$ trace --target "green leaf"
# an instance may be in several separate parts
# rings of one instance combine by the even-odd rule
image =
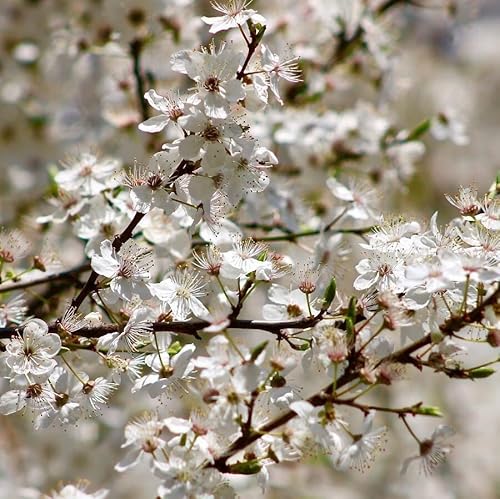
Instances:
[[[326,289],[322,300],[323,302],[321,308],[321,312],[325,312],[330,306],[334,299],[336,295],[336,289],[337,289],[335,277],[332,277],[332,278]]]
[[[250,475],[258,473],[262,467],[257,458],[249,461],[243,462],[238,462],[234,464],[230,465],[230,473],[241,474],[246,475]]]
[[[409,134],[405,141],[408,142],[413,141],[418,139],[425,133],[429,130],[431,123],[430,119],[426,119],[417,125]]]
[[[177,354],[182,348],[182,346],[180,342],[179,341],[175,341],[169,346],[167,352],[170,355],[168,356],[173,356]]]
[[[259,356],[265,349],[268,344],[270,342],[266,340],[258,345],[253,349],[251,353],[250,362],[255,362]]]

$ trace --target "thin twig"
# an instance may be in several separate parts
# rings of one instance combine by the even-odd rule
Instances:
[[[53,273],[48,273],[44,276],[36,279],[32,279],[28,280],[24,279],[15,282],[0,286],[0,293],[5,293],[17,290],[24,289],[61,280],[73,280],[80,274],[90,270],[90,263],[83,263],[79,265],[64,271]]]

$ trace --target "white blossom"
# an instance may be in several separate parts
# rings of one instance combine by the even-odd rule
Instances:
[[[150,276],[150,270],[153,265],[152,254],[151,250],[147,248],[139,246],[134,240],[128,240],[121,248],[119,252],[114,249],[110,240],[104,240],[100,246],[100,254],[93,254],[91,261],[92,269],[99,274],[110,279],[110,288],[113,293],[124,300],[131,300],[134,294],[146,299],[151,296],[147,282]]]
[[[48,332],[48,327],[46,323],[39,319],[32,319],[24,326],[22,335],[13,336],[10,341],[6,346],[6,357],[5,361],[14,374],[32,374],[36,376],[44,375],[49,372],[58,364],[54,358],[58,353],[61,347],[61,339],[57,334]]]
[[[214,9],[224,15],[221,16],[212,17],[202,16],[202,21],[211,26],[209,32],[213,34],[243,25],[251,18],[254,22],[258,22],[264,25],[264,19],[253,10],[246,8],[251,4],[253,0],[211,0],[211,5]]]
[[[202,317],[207,313],[207,309],[198,298],[207,295],[204,290],[205,286],[199,274],[185,270],[179,271],[167,277],[159,283],[155,284],[151,284],[151,289],[154,295],[169,305],[172,311],[175,320],[184,320],[192,313],[198,317]]]
[[[204,111],[208,117],[224,119],[229,115],[229,105],[244,98],[245,94],[242,82],[236,78],[237,72],[244,59],[243,53],[233,51],[222,44],[218,51],[213,44],[199,52],[185,51],[178,52],[172,59],[172,69],[187,75],[196,82],[198,94],[203,105]]]

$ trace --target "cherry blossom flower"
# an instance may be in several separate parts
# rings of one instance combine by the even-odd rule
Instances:
[[[19,294],[12,297],[5,303],[0,303],[0,327],[4,327],[10,323],[14,324],[18,324],[22,323],[25,317],[28,308],[23,294]]]
[[[55,400],[53,404],[38,415],[35,424],[35,428],[47,428],[58,423],[63,425],[76,424],[80,419],[82,415],[80,404],[77,400],[82,388],[82,381],[76,377],[73,373],[60,367],[56,367],[50,375],[49,380],[53,389]],[[83,372],[81,376],[85,377]]]
[[[402,258],[400,255],[386,253],[378,251],[374,251],[369,257],[361,260],[355,267],[359,275],[354,282],[355,289],[362,290],[366,290],[373,286],[377,286],[380,291],[390,290],[395,292],[399,292],[405,289],[404,273],[405,269]]]
[[[56,195],[48,200],[49,204],[55,207],[55,211],[47,215],[37,217],[36,222],[40,224],[52,223],[59,224],[66,222],[68,219],[72,219],[78,215],[86,205],[88,202],[88,198],[84,197],[77,191],[70,192],[58,187]]]
[[[171,190],[167,189],[167,182],[170,176],[174,171],[179,162],[179,157],[175,149],[157,153],[152,157],[147,167],[138,167],[136,163],[133,169],[128,172],[123,182],[131,188],[130,195],[133,209],[138,212],[143,213],[149,212],[152,208],[156,207],[164,210],[166,214],[170,214],[176,209],[176,205],[170,200]]]
[[[0,231],[0,264],[6,263],[10,264],[22,259],[27,255],[30,249],[30,245],[27,238],[21,231],[16,229],[10,230],[6,230],[2,228]]]
[[[255,192],[261,192],[265,190],[269,184],[270,179],[265,170],[278,163],[276,156],[270,151],[265,148],[256,146],[255,142],[247,140],[244,144],[240,140],[241,151],[236,151],[230,158],[226,158],[221,172],[224,180],[223,189],[227,194],[229,202],[233,205],[237,203],[246,193]]]
[[[121,332],[110,333],[99,338],[96,348],[101,349],[108,349],[108,353],[112,354],[121,348],[125,348],[127,351],[136,352],[138,347],[149,342],[153,329],[151,319],[151,314],[148,308],[142,307],[138,307],[133,313]]]
[[[117,172],[121,165],[120,161],[114,158],[106,157],[100,159],[95,155],[91,153],[82,153],[73,160],[63,163],[64,169],[57,173],[54,180],[64,189],[68,191],[78,191],[85,196],[93,196],[106,189],[114,187],[117,183],[112,174]]]
[[[347,203],[345,214],[357,220],[363,220],[376,219],[376,216],[373,210],[373,205],[375,198],[375,194],[373,190],[370,186],[360,183],[351,182],[352,185],[349,188],[334,178],[329,178],[327,181],[327,186],[335,197]]]
[[[481,210],[481,203],[478,198],[478,194],[477,190],[471,187],[465,187],[461,186],[458,193],[454,196],[447,194],[445,196],[450,203],[457,208],[462,216],[474,216],[479,214]]]
[[[325,451],[335,455],[342,449],[342,442],[338,432],[340,428],[339,422],[335,420],[325,407],[315,407],[305,400],[292,402],[289,408],[296,413],[300,421],[311,434],[316,441]]]
[[[243,53],[231,51],[223,43],[217,51],[213,44],[207,48],[203,48],[201,52],[181,51],[174,55],[172,59],[172,69],[187,75],[197,83],[197,90],[205,112],[208,117],[224,119],[229,115],[229,104],[237,102],[245,97],[244,87],[241,81],[236,79],[237,72],[244,59]]]
[[[133,240],[128,240],[122,247],[118,253],[114,249],[110,240],[104,240],[100,246],[100,255],[96,254],[92,256],[91,263],[92,269],[99,274],[104,276],[110,279],[110,289],[116,296],[128,301],[131,300],[134,294],[138,295],[143,299],[148,299],[151,295],[147,283],[150,276],[149,272],[154,263],[152,257],[152,253],[150,249],[141,247]]]
[[[264,252],[268,248],[262,243],[256,242],[251,239],[246,239],[236,238],[233,242],[233,249],[224,253],[223,258],[224,262],[221,268],[221,275],[225,277],[234,279],[245,276],[250,273],[258,270],[263,267],[268,266],[268,262],[263,261],[256,258]]]
[[[113,392],[118,388],[117,384],[101,376],[94,379],[88,379],[83,386],[76,400],[80,405],[83,414],[89,416],[93,416],[99,413],[102,407],[108,403],[108,400]]]
[[[314,353],[325,369],[330,369],[334,363],[343,367],[348,355],[348,347],[346,335],[344,331],[342,331],[330,324],[323,324],[315,327],[313,331],[313,337],[315,341],[314,346],[318,348]]]
[[[453,446],[446,441],[454,434],[454,430],[448,426],[444,425],[439,425],[434,431],[431,437],[420,442],[420,446],[419,454],[406,459],[403,464],[401,472],[403,474],[407,472],[409,466],[412,462],[416,462],[419,468],[419,471],[425,475],[431,475],[436,468],[445,461]]]
[[[207,313],[207,309],[199,299],[199,297],[205,296],[206,292],[204,291],[205,285],[202,281],[201,276],[197,273],[185,270],[183,271],[178,271],[168,276],[159,283],[150,285],[152,293],[162,301],[166,302],[170,307],[175,320],[184,320],[192,313],[198,317],[202,317]]]
[[[48,332],[48,327],[46,323],[39,319],[32,319],[23,327],[23,335],[13,336],[10,341],[6,346],[6,357],[5,362],[15,374],[32,374],[36,376],[44,375],[50,371],[56,366],[57,362],[54,358],[58,353],[61,347],[61,339],[57,334]]]
[[[168,462],[155,462],[154,473],[163,481],[158,490],[161,498],[188,497],[205,497],[209,498],[222,497],[218,494],[224,486],[224,482],[221,473],[214,469],[204,467],[205,461],[194,452],[182,451],[179,449],[177,452],[169,454]]]
[[[500,201],[497,199],[492,199],[486,198],[482,205],[483,211],[477,215],[477,219],[481,222],[482,225],[488,229],[498,231],[500,230]]]
[[[228,156],[227,148],[231,146],[231,139],[241,136],[242,131],[241,127],[229,118],[211,118],[199,110],[195,109],[191,114],[187,115],[180,120],[184,129],[192,133],[176,143],[178,147],[179,155],[186,160],[193,160],[202,159],[201,164],[204,168],[206,172],[212,175],[218,173],[227,160]]]
[[[217,335],[210,338],[207,347],[208,356],[198,355],[193,361],[194,366],[201,370],[200,376],[208,380],[212,380],[219,377],[223,378],[227,376],[227,372],[240,364],[241,358],[236,351],[232,348],[228,339],[222,335]],[[248,352],[244,346],[240,346],[240,352],[246,359]]]
[[[145,388],[151,397],[157,397],[169,390],[176,387],[182,386],[182,382],[188,379],[193,369],[193,365],[190,361],[195,349],[194,344],[188,344],[181,347],[178,343],[172,343],[170,334],[166,333],[156,333],[157,352],[146,356],[145,363],[153,372],[139,378],[135,383],[132,392]]]
[[[161,113],[161,114],[148,119],[138,125],[139,129],[145,132],[154,133],[162,130],[171,122],[177,122],[178,118],[184,114],[184,102],[180,97],[172,92],[170,92],[165,96],[160,95],[153,89],[152,89],[145,93],[144,97],[153,108]]]
[[[375,415],[375,411],[371,411],[365,418],[363,425],[363,429],[361,434],[353,435],[353,440],[351,445],[345,447],[341,452],[337,461],[337,465],[340,469],[351,468],[364,472],[369,469],[375,458],[377,453],[383,450],[386,443],[387,428],[385,426],[372,430],[373,419]]]
[[[283,105],[283,102],[280,96],[278,83],[280,78],[293,83],[301,82],[300,81],[301,72],[297,63],[299,57],[295,57],[284,61],[281,61],[279,56],[271,51],[266,45],[262,44],[261,47],[261,58],[262,68],[265,72],[268,78],[269,87],[280,104]]]
[[[431,120],[431,126],[430,131],[434,138],[438,140],[449,140],[455,144],[461,146],[467,145],[469,142],[466,132],[466,128],[463,122],[458,119],[455,112],[452,110],[448,110],[440,113]]]
[[[165,428],[165,421],[158,418],[158,414],[153,412],[145,413],[141,416],[128,423],[125,428],[125,442],[122,446],[122,448],[130,447],[124,459],[115,465],[115,470],[119,472],[123,472],[133,467],[145,456],[150,455],[153,459],[156,451],[165,447],[167,443],[165,439],[161,438],[162,433]]]
[[[202,21],[211,26],[209,32],[213,34],[243,25],[250,19],[263,24],[265,20],[253,10],[247,8],[252,2],[254,0],[211,0],[211,5],[214,9],[224,15],[221,16],[211,17],[202,16]]]
[[[28,409],[36,415],[48,410],[52,408],[55,402],[55,395],[51,387],[46,383],[35,382],[31,383],[25,382],[23,387],[19,389],[10,390],[4,393],[0,398],[0,414],[7,415],[15,413],[25,409]]]
[[[465,273],[458,256],[450,252],[442,252],[439,258],[432,259],[421,263],[415,263],[407,266],[405,272],[405,276],[407,280],[411,285],[421,287],[422,292],[431,294],[440,290],[453,287],[452,283],[465,281]]]
[[[299,318],[310,316],[309,307],[306,295],[298,289],[291,290],[280,285],[273,283],[270,288],[268,294],[269,300],[274,303],[264,305],[262,310],[264,319],[277,321],[286,320],[295,320]],[[313,316],[318,311],[311,307],[311,312]]]
[[[106,202],[104,198],[98,197],[92,204],[87,212],[84,214],[75,222],[74,227],[75,232],[78,237],[88,240],[85,249],[86,254],[90,257],[97,253],[103,240],[112,238],[124,228],[129,221],[126,215],[117,211],[115,207]]]
[[[58,491],[54,491],[49,494],[51,495],[43,495],[41,499],[103,499],[108,496],[109,491],[106,489],[101,489],[94,492],[89,492],[87,491],[89,484],[85,481],[80,481],[76,484],[69,484],[62,486]]]

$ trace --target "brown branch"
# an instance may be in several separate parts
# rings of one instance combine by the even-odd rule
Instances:
[[[343,234],[349,234],[362,235],[367,233],[373,230],[374,226],[357,229],[335,229],[333,230],[328,228],[322,229],[308,230],[300,232],[294,233],[288,233],[281,235],[274,236],[254,237],[251,238],[255,241],[264,242],[268,242],[287,241],[292,242],[299,238],[312,236],[319,235],[323,232],[327,233],[336,234],[342,233]]]
[[[255,320],[239,319],[233,318],[226,329],[237,329],[266,331],[281,338],[287,337],[284,331],[287,329],[305,329],[310,328],[317,324],[323,318],[319,316],[291,321],[272,322]],[[166,331],[193,336],[197,337],[199,331],[210,325],[210,323],[202,320],[196,320],[192,321],[153,322],[153,330],[158,332],[162,331]],[[106,334],[120,331],[124,325],[114,324],[107,324],[94,327],[85,327],[73,332],[72,335],[88,338],[98,338]],[[0,338],[9,338],[14,334],[22,332],[20,327],[5,327],[0,329]],[[49,325],[49,332],[56,333],[60,331],[57,321]]]
[[[144,79],[141,68],[141,56],[144,44],[144,42],[140,39],[136,38],[129,43],[129,51],[133,64],[133,74],[135,79],[136,85],[135,84],[137,98],[141,113],[143,122],[149,118],[149,109],[146,101],[144,97],[145,92]]]
[[[40,278],[28,280],[24,279],[21,279],[17,281],[0,286],[0,293],[5,293],[28,288],[61,280],[74,280],[80,274],[90,270],[90,263],[83,263],[79,265],[64,271],[54,273],[50,273]]]
[[[245,71],[253,56],[260,42],[266,28],[264,25],[258,32],[254,24],[252,23],[248,23],[250,30],[251,39],[249,43],[246,37],[245,38],[248,49],[247,55],[240,70],[238,71],[237,76],[237,80],[242,80],[245,75]]]
[[[333,403],[337,405],[343,405],[347,406],[352,407],[361,411],[366,414],[372,411],[386,412],[395,414],[400,415],[426,415],[421,409],[422,405],[422,401],[411,406],[400,408],[392,408],[380,406],[361,404],[353,400],[345,399],[334,399]]]

